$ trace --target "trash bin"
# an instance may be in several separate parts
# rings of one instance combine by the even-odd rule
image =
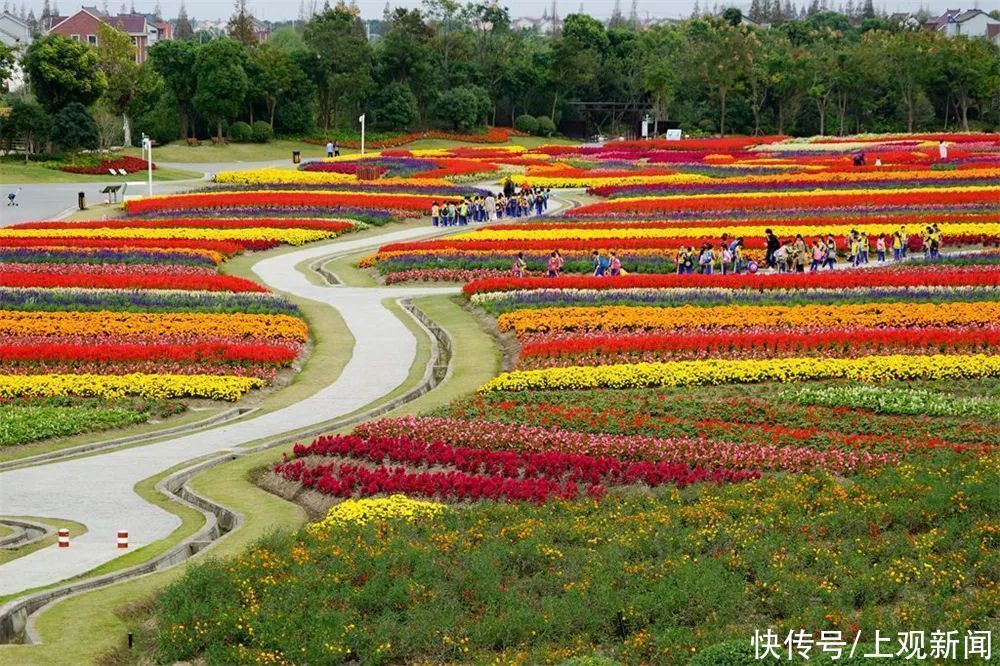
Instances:
[[[86,210],[86,200],[84,192],[78,192],[78,205],[80,210]]]
[[[301,160],[300,151],[293,151],[292,154],[292,160],[294,164],[299,164]]]

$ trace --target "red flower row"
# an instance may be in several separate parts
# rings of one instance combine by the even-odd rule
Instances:
[[[545,499],[551,496],[576,497],[576,484],[587,484],[589,494],[600,495],[604,485],[643,485],[656,486],[671,483],[681,486],[703,481],[734,482],[760,477],[757,471],[709,470],[676,463],[624,462],[615,458],[551,452],[522,454],[514,451],[491,451],[409,439],[384,437],[331,436],[317,439],[310,446],[296,445],[293,454],[298,458],[317,455],[351,459],[378,465],[374,471],[361,467],[334,464],[309,467],[303,460],[285,461],[274,466],[277,473],[310,486],[327,476],[326,490],[338,495],[400,491],[442,497],[505,499]],[[448,472],[413,473],[408,470],[413,468],[446,467]],[[385,468],[384,463],[397,463],[407,466],[394,469]],[[374,482],[378,488],[372,492],[364,487]]]
[[[131,343],[109,344],[0,344],[0,363],[60,361],[85,362],[165,361],[183,363],[205,363],[228,364],[258,363],[284,366],[291,365],[298,353],[298,347],[260,343],[193,342],[189,344],[139,344]]]
[[[396,195],[364,194],[345,192],[275,191],[237,191],[194,194],[186,194],[130,200],[124,205],[130,215],[169,210],[211,209],[226,208],[285,208],[306,207],[335,209],[344,207],[368,209],[412,211],[427,211],[436,197],[428,195]]]
[[[578,336],[529,342],[522,345],[521,358],[550,358],[594,353],[610,355],[635,352],[684,351],[704,350],[721,353],[752,348],[776,353],[826,349],[832,351],[858,347],[867,349],[918,348],[947,349],[994,348],[1000,345],[1000,329],[959,329],[937,328],[913,329],[874,329],[869,328],[807,332],[704,333],[696,334],[631,334]]]
[[[709,221],[690,220],[626,219],[618,217],[601,218],[546,218],[532,222],[504,223],[489,226],[490,231],[502,230],[577,229],[582,227],[588,229],[643,229],[699,227],[707,226],[716,227],[745,227],[796,226],[827,225],[852,226],[862,230],[871,225],[894,224],[909,228],[910,234],[935,223],[994,224],[998,221],[995,213],[945,213],[921,212],[903,214],[854,216],[846,215],[802,214],[793,218],[781,217],[714,218]]]
[[[129,173],[144,171],[148,170],[148,162],[141,158],[130,156],[125,156],[111,160],[103,160],[96,166],[65,166],[60,169],[65,172],[80,174],[103,175],[108,175],[110,169],[119,170],[123,170]],[[155,163],[151,166],[154,170],[157,168]]]
[[[649,274],[620,276],[613,279],[590,276],[562,276],[554,278],[534,277],[515,278],[511,276],[478,280],[464,285],[463,292],[467,297],[479,293],[524,290],[570,289],[602,290],[636,288],[720,288],[760,290],[795,289],[844,289],[874,287],[1000,286],[1000,270],[991,267],[972,270],[948,272],[937,270],[901,271],[848,271],[804,273],[707,275],[693,274]]]
[[[63,237],[53,237],[51,238],[0,238],[0,247],[75,247],[121,249],[127,248],[138,249],[199,249],[215,251],[227,256],[237,254],[245,250],[262,251],[279,245],[279,241],[254,241],[178,239],[167,238],[161,239],[114,239]]]
[[[184,218],[109,220],[81,222],[33,222],[16,225],[11,228],[22,229],[81,229],[108,228],[112,229],[129,228],[199,228],[214,229],[275,228],[318,229],[338,232],[353,229],[354,225],[350,222],[317,218]]]
[[[403,417],[363,423],[356,428],[355,434],[362,437],[408,437],[432,441],[441,441],[453,446],[523,452],[560,452],[602,457],[613,456],[621,460],[679,464],[700,467],[754,471],[769,470],[803,471],[821,469],[834,472],[852,472],[862,468],[885,465],[897,459],[897,455],[855,450],[818,450],[804,446],[775,446],[769,441],[729,443],[697,437],[674,437],[656,438],[633,435],[592,434],[552,427],[534,426],[475,419],[470,420],[432,417]]]
[[[420,140],[429,139],[456,141],[481,144],[497,144],[507,142],[511,136],[525,136],[525,134],[511,128],[493,127],[483,134],[465,134],[435,130],[420,132],[414,132],[379,141],[367,141],[366,146],[370,149],[380,149],[397,147]],[[349,148],[360,148],[360,140],[339,140],[338,146]],[[305,142],[316,145],[326,145],[329,139],[305,138]]]
[[[870,206],[937,206],[984,203],[984,196],[982,191],[944,191],[930,192],[914,190],[908,192],[871,190],[861,193],[827,192],[821,195],[799,194],[783,194],[779,196],[750,198],[737,195],[722,197],[703,198],[675,197],[667,199],[624,199],[585,205],[573,211],[579,215],[597,215],[619,212],[653,213],[683,211],[711,211],[789,209],[819,209]]]
[[[572,482],[560,483],[544,479],[530,479],[526,480],[451,472],[408,472],[402,467],[391,468],[380,466],[373,469],[347,464],[318,465],[310,468],[301,461],[292,461],[275,470],[288,480],[298,481],[306,487],[334,497],[366,496],[397,493],[462,501],[493,500],[543,502],[549,499],[576,499],[579,495],[579,488]],[[588,491],[595,496],[603,495],[604,488],[592,485]]]
[[[248,292],[267,292],[265,287],[246,279],[227,275],[178,275],[169,273],[163,274],[95,274],[83,271],[75,271],[71,268],[61,266],[48,272],[7,272],[0,270],[0,287],[30,287],[53,288],[61,287],[80,288],[147,289]]]

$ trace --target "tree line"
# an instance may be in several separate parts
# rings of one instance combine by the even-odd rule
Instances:
[[[194,136],[225,136],[236,122],[264,123],[281,135],[330,136],[357,131],[357,117],[364,112],[375,129],[399,131],[437,127],[471,130],[483,125],[511,125],[524,114],[544,120],[533,127],[585,118],[579,102],[607,102],[606,110],[589,118],[600,131],[620,131],[630,110],[673,121],[689,132],[801,135],[934,129],[991,129],[1000,124],[1000,48],[986,39],[956,37],[895,25],[866,4],[856,16],[821,10],[817,2],[796,19],[772,11],[779,3],[755,2],[751,10],[780,17],[768,30],[745,21],[739,9],[646,27],[618,16],[607,25],[585,14],[569,14],[551,36],[513,28],[507,10],[490,3],[461,5],[454,0],[425,0],[420,9],[387,8],[380,37],[371,40],[356,9],[341,3],[275,32],[260,44],[245,0],[239,0],[227,35],[204,43],[194,39],[156,42],[143,65],[134,64],[127,37],[104,25],[96,48],[58,36],[40,37],[21,59],[41,114],[57,116],[71,101],[118,119],[128,135],[133,126],[161,141]]]

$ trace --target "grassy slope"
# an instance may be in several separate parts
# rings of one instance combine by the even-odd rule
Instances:
[[[125,176],[74,174],[32,164],[17,163],[5,161],[0,163],[0,182],[7,184],[67,183],[114,182],[134,182],[140,180],[146,181],[147,176],[145,172],[129,174]],[[162,167],[153,171],[154,181],[172,181],[202,178],[202,173]]]
[[[55,605],[39,617],[37,627],[44,642],[39,645],[0,646],[0,664],[22,665],[59,663],[71,652],[76,663],[90,663],[115,650],[116,663],[127,663],[123,642],[128,631],[138,632],[151,596],[164,586],[179,578],[188,566],[205,558],[201,555],[179,566],[132,581],[77,596]],[[252,472],[281,458],[282,446],[214,468],[191,482],[195,490],[240,512],[245,518],[244,526],[218,543],[210,552],[212,557],[225,557],[237,554],[259,537],[275,529],[292,530],[304,523],[305,513],[301,508],[266,492],[254,485],[250,479]],[[445,384],[393,413],[398,414],[427,410],[450,402],[453,398],[471,391],[494,375],[499,364],[499,355],[490,337],[479,326],[473,317],[450,298],[428,297],[414,301],[436,322],[450,331],[455,343],[453,374]],[[149,647],[141,637],[135,649],[141,653]]]

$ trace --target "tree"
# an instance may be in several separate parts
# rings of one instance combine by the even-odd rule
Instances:
[[[742,12],[739,8],[731,7],[726,9],[723,15],[723,20],[731,26],[739,26],[742,22],[743,17]]]
[[[179,40],[189,40],[194,36],[194,31],[189,19],[188,16],[185,4],[182,0],[176,22],[175,38]]]
[[[0,82],[6,83],[10,79],[16,64],[16,55],[13,48],[0,43]]]
[[[391,83],[381,91],[377,99],[377,110],[375,114],[376,121],[378,126],[389,130],[406,130],[416,121],[418,114],[418,106],[416,97],[406,84],[398,83]]]
[[[229,20],[227,27],[227,31],[230,38],[242,44],[247,47],[251,47],[257,44],[257,37],[254,18],[247,6],[247,0],[236,0],[235,5],[235,12]]]
[[[21,62],[30,79],[32,90],[39,102],[50,113],[55,113],[71,102],[78,102],[84,105],[90,105],[99,98],[107,86],[106,78],[100,69],[96,50],[81,42],[62,35],[48,35],[37,39],[29,46]]]
[[[193,99],[194,107],[207,118],[215,121],[218,141],[223,139],[222,122],[236,117],[242,107],[249,89],[249,81],[244,67],[248,57],[240,43],[227,38],[212,41],[198,50],[195,62],[197,81]]]
[[[376,44],[375,56],[380,84],[385,85],[393,83],[405,83],[417,99],[419,115],[424,118],[428,108],[438,96],[440,77],[435,65],[432,47],[433,29],[425,23],[421,11],[398,8],[390,14],[386,32]]]
[[[149,64],[162,78],[166,87],[176,101],[180,125],[181,137],[190,136],[190,120],[192,108],[192,100],[197,88],[196,59],[199,48],[198,43],[187,41],[171,41],[165,40],[156,42],[149,50]]]
[[[318,66],[314,71],[319,97],[319,119],[325,134],[329,129],[332,120],[335,125],[340,120],[343,109],[352,109],[349,117],[353,118],[372,87],[372,76],[371,67],[372,53],[363,25],[358,16],[342,5],[332,9],[328,8],[310,20],[305,29],[304,37],[307,44],[316,56]]]
[[[136,48],[127,34],[103,22],[98,25],[98,45],[97,50],[100,68],[107,82],[103,98],[110,110],[120,115],[122,119],[124,145],[132,145],[131,120],[132,113],[141,114],[149,104],[152,98],[157,97],[162,87],[162,81],[148,68],[142,67],[135,62]]]
[[[26,164],[37,146],[48,138],[51,125],[51,119],[42,106],[36,102],[17,98],[12,105],[10,112],[3,123],[4,134],[20,137],[24,146],[25,156]]]
[[[84,106],[78,102],[71,102],[61,109],[56,115],[52,124],[52,137],[55,143],[61,148],[73,152],[83,149],[97,149],[100,139],[98,126],[93,118]]]
[[[719,133],[724,137],[728,96],[745,77],[752,61],[747,33],[742,27],[735,27],[712,18],[693,22],[688,29],[692,45],[688,53],[691,71],[696,72],[709,91],[717,98],[720,108]]]
[[[901,33],[889,34],[879,31],[874,31],[863,35],[868,41],[869,48],[867,61],[874,71],[881,73],[889,87],[895,89],[904,113],[908,132],[914,132],[916,112],[918,101],[924,94],[924,86],[934,75],[937,62],[932,55],[935,50],[941,48],[940,41],[946,39],[937,33]]]
[[[490,110],[491,105],[487,91],[479,86],[471,85],[466,85],[449,90],[447,96],[441,99],[437,109],[438,117],[451,123],[454,129],[470,130],[482,124]]]
[[[603,25],[592,17],[582,14],[570,14],[565,19],[561,36],[553,42],[552,79],[556,84],[550,116],[555,117],[557,103],[560,93],[567,97],[592,98],[597,94],[597,78],[610,45],[608,35]]]
[[[268,39],[267,43],[289,54],[306,48],[305,43],[300,33],[294,28],[290,26],[285,26],[273,32]]]
[[[984,102],[1000,90],[1000,55],[997,48],[986,39],[970,39],[963,36],[945,39],[939,60],[942,64],[941,71],[945,87],[953,98],[955,107],[961,121],[962,131],[969,131],[968,110],[980,102]]]
[[[653,132],[655,136],[659,133],[658,122],[660,118],[670,118],[670,109],[681,84],[681,74],[679,70],[681,55],[687,46],[682,32],[673,26],[653,26],[640,33],[641,46],[639,51],[642,55],[641,64],[645,88],[652,98],[653,113],[655,118]]]
[[[276,108],[281,100],[292,101],[288,94],[302,87],[307,81],[306,74],[292,59],[288,54],[269,43],[265,43],[258,47],[252,55],[251,60],[256,66],[257,73],[252,83],[258,87],[258,94],[266,103],[269,123],[273,128]]]

